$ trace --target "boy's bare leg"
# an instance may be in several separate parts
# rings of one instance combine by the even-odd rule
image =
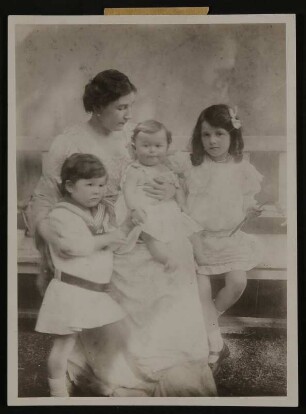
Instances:
[[[67,362],[70,355],[72,351],[76,341],[76,334],[69,335],[58,335],[54,340],[53,346],[50,353],[47,363],[48,369],[48,380],[50,391],[50,395],[56,397],[64,397],[69,395],[67,388],[66,382]]]

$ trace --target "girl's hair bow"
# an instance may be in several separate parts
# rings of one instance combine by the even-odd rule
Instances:
[[[238,129],[242,128],[241,127],[241,123],[240,119],[237,118],[237,113],[238,111],[236,105],[234,108],[228,107],[228,109],[232,125],[233,125],[233,128]]]

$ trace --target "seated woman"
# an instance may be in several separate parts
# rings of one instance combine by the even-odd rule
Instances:
[[[182,237],[173,243],[173,253],[177,259],[177,267],[170,278],[163,265],[154,259],[144,243],[137,243],[133,249],[125,254],[115,255],[111,295],[129,316],[121,321],[107,325],[101,328],[84,330],[79,334],[68,368],[70,378],[82,391],[82,395],[123,396],[212,396],[217,394],[212,375],[207,363],[208,353],[207,337],[199,299],[191,244],[187,238]],[[48,213],[59,199],[60,169],[66,158],[73,153],[92,153],[98,156],[107,168],[109,178],[106,192],[109,200],[116,200],[118,193],[122,170],[130,162],[124,126],[131,116],[131,109],[135,96],[136,89],[125,75],[115,70],[108,70],[98,74],[86,87],[83,99],[85,110],[93,114],[87,124],[74,127],[55,139],[50,149],[43,171],[43,175],[33,196],[29,210],[34,228],[40,242],[46,240],[63,254],[66,248],[59,230],[51,227],[48,218]],[[175,187],[168,183],[155,182],[145,190],[151,197],[163,200],[173,198]]]

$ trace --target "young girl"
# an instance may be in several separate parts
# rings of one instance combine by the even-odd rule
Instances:
[[[171,134],[164,125],[154,120],[148,120],[137,125],[132,136],[132,147],[137,160],[128,166],[122,181],[123,194],[118,200],[116,207],[116,213],[118,222],[129,236],[130,245],[140,237],[146,244],[153,257],[159,262],[165,265],[166,270],[172,272],[177,268],[176,258],[171,255],[169,243],[182,234],[189,235],[200,228],[185,214],[181,210],[184,205],[184,194],[175,175],[166,164],[166,157],[169,146],[172,140]],[[154,178],[161,182],[169,182],[174,184],[176,188],[175,199],[161,202],[149,196],[143,191],[146,184],[150,183]],[[133,210],[133,219],[142,224],[135,227],[131,220],[130,214]],[[115,252],[122,253],[126,251],[124,246],[122,249]]]
[[[36,331],[56,335],[48,360],[48,379],[51,396],[58,397],[68,396],[66,381],[67,360],[75,344],[77,332],[86,329],[98,327],[118,321],[124,317],[124,313],[116,302],[106,293],[112,272],[112,249],[124,243],[123,234],[117,230],[112,231],[111,221],[111,210],[103,199],[107,176],[106,170],[98,158],[93,155],[85,154],[73,154],[64,162],[61,172],[61,189],[64,199],[56,205],[49,216],[51,225],[58,229],[62,236],[58,241],[58,246],[49,245],[51,256],[55,270],[54,277],[47,288],[39,314],[36,326]],[[57,246],[66,253],[65,258],[57,253]]]
[[[259,215],[261,211],[256,205],[254,195],[260,191],[260,184],[262,177],[254,167],[247,161],[242,159],[242,152],[244,145],[241,132],[241,124],[234,110],[230,106],[220,104],[208,107],[200,114],[193,132],[191,144],[192,148],[191,156],[192,168],[187,174],[186,181],[187,193],[187,210],[191,217],[202,227],[202,231],[192,235],[191,239],[193,244],[195,258],[198,265],[198,280],[204,317],[208,324],[207,328],[208,332],[210,349],[209,361],[214,372],[219,367],[221,360],[229,354],[228,348],[223,342],[218,325],[217,317],[228,309],[240,298],[247,284],[246,272],[254,267],[261,261],[261,247],[256,238],[240,231],[240,225],[246,217]],[[218,293],[213,303],[211,298],[210,275],[225,274],[225,285]]]

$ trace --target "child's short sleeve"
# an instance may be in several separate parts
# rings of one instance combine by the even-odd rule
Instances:
[[[192,167],[190,159],[190,155],[189,152],[177,151],[167,157],[166,164],[179,178],[184,178],[187,173],[191,168]]]
[[[64,247],[65,252],[69,255],[74,256],[87,256],[94,252],[95,245],[94,242],[94,237],[91,233],[86,224],[82,218],[62,208],[56,208],[50,213],[49,218],[51,224],[60,236],[58,240],[58,247]]]
[[[244,161],[243,160],[242,169],[242,187],[243,195],[253,196],[259,192],[260,192],[261,188],[261,183],[263,179],[263,177],[256,169],[253,165],[248,162]]]
[[[43,165],[43,172],[44,176],[52,179],[59,183],[61,182],[60,178],[60,174],[62,166],[65,160],[71,155],[80,151],[73,137],[68,134],[62,134],[57,136],[52,143]]]
[[[140,166],[137,161],[129,163],[124,169],[123,169],[121,177],[120,186],[121,190],[122,190],[129,174],[134,174],[138,172],[139,172],[139,176],[141,177]]]
[[[256,194],[260,192],[261,188],[261,183],[264,177],[257,171],[255,167],[248,162],[243,161],[242,168],[242,192],[244,197],[244,201],[243,206],[244,211],[247,211],[248,208],[253,206],[257,203],[254,197]]]

